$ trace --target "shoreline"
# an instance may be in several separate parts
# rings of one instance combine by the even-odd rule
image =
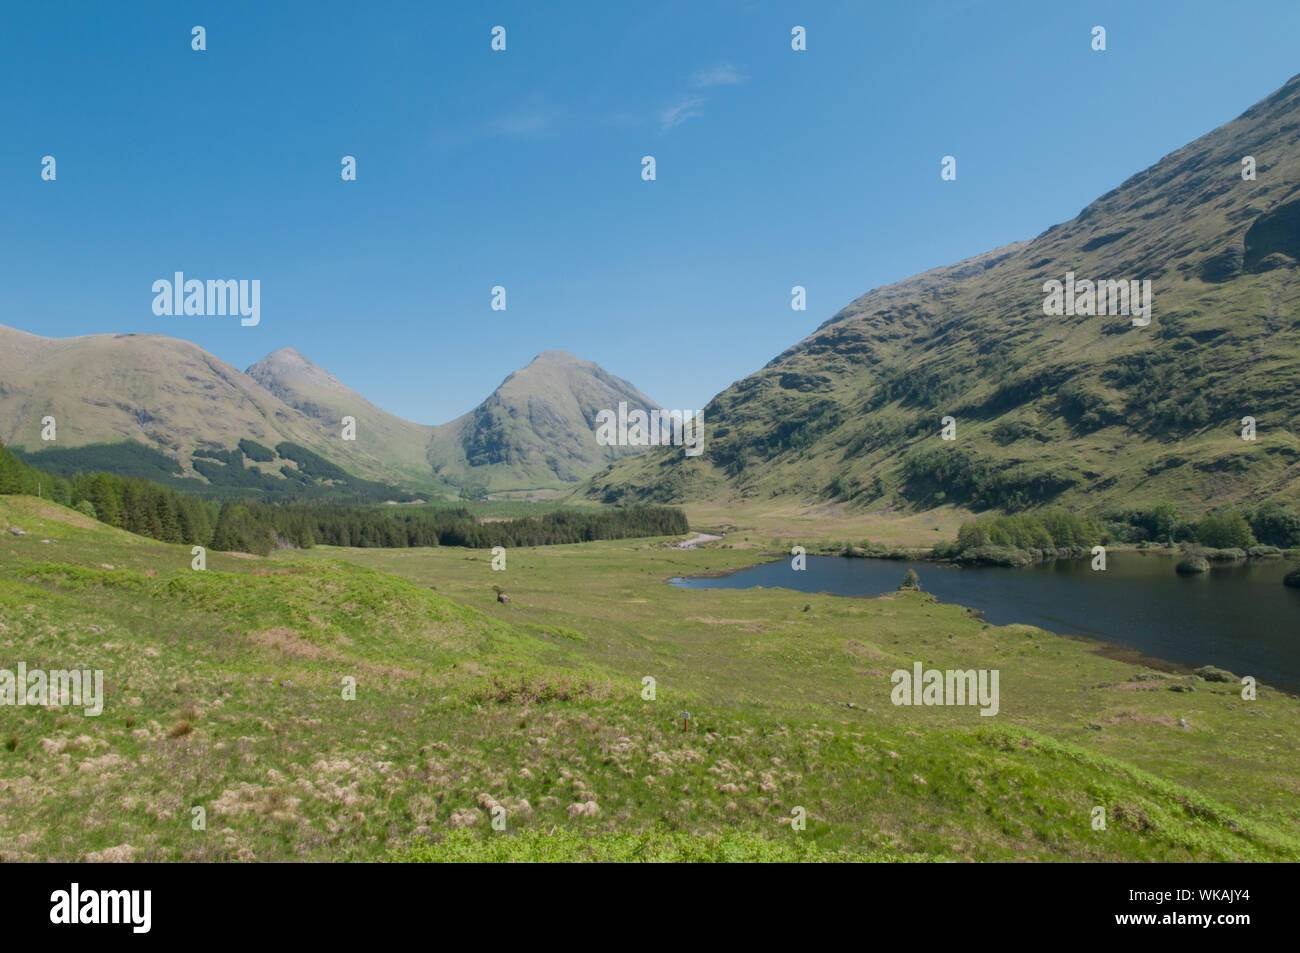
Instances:
[[[987,621],[984,611],[956,602],[943,602],[932,592],[922,590],[938,603],[959,608],[990,626],[1003,627],[1014,625],[1028,626],[1055,637],[1089,644],[1089,653],[1117,661],[1141,666],[1150,670],[1183,677],[1198,677],[1196,669],[1214,664],[1207,662],[1197,664],[1175,661],[1093,635],[1048,629],[1031,622],[996,623]],[[679,583],[689,579],[719,579],[788,559],[789,555],[755,551],[756,561],[747,566],[729,569],[704,571],[665,578],[664,583],[679,589],[719,589],[732,587],[690,586]],[[830,553],[809,553],[824,558],[857,559],[877,559],[883,562],[900,562],[911,561],[944,564],[960,569],[987,569],[994,568],[1025,569],[1029,566],[1000,566],[963,563],[949,559],[925,559],[915,556],[852,556]],[[793,593],[859,600],[873,600],[893,594],[891,589],[871,595],[862,594],[854,595],[823,590],[814,593],[800,589],[787,589]],[[1178,550],[1145,548],[1130,545],[1107,552],[1131,552],[1171,559],[1179,555]],[[1300,690],[1284,688],[1270,682],[1258,681],[1259,685],[1291,698],[1300,698]],[[1233,564],[1270,561],[1270,556],[1236,560]],[[743,588],[769,591],[788,588],[781,586],[748,586]],[[1055,557],[1038,561],[1035,565],[1062,559],[1087,559],[1087,555],[1078,557]]]

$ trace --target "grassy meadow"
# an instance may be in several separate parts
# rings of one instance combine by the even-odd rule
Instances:
[[[680,590],[665,583],[672,576],[740,568],[766,558],[760,536],[685,551],[655,538],[509,550],[505,571],[492,571],[490,552],[451,548],[283,550],[268,558],[208,552],[206,571],[193,571],[189,548],[132,536],[46,501],[0,496],[0,667],[103,669],[106,701],[98,718],[71,707],[0,707],[0,859],[195,861],[358,860],[1300,860],[1300,753],[1293,742],[1300,701],[1261,685],[1257,700],[1242,701],[1239,687],[1113,657],[1096,644],[1021,626],[995,627],[919,591],[856,600],[782,590]],[[1000,713],[983,718],[975,707],[894,707],[889,674],[918,660],[928,668],[1000,669]],[[1094,807],[1106,808],[1106,830],[1093,829]],[[655,700],[643,699],[643,677],[655,679]]]

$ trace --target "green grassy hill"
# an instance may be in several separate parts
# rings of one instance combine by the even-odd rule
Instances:
[[[1193,513],[1227,502],[1300,501],[1300,308],[1300,81],[1299,76],[1239,117],[1159,161],[1040,236],[873,290],[836,314],[813,334],[717,396],[706,408],[706,451],[690,460],[677,448],[660,448],[598,474],[582,492],[593,499],[744,502],[780,497],[847,502],[872,510],[957,505],[977,510],[1034,506],[1052,501],[1091,512],[1170,501]],[[1127,316],[1045,316],[1045,281],[1064,281],[1068,272],[1093,281],[1150,279],[1155,302],[1150,326],[1136,328]],[[1245,416],[1257,419],[1258,439],[1247,443],[1240,434]],[[956,440],[939,438],[944,416],[956,418]],[[1244,156],[1257,161],[1257,179],[1242,180]]]
[[[367,453],[383,461],[409,482],[428,484],[431,479],[425,451],[434,431],[432,426],[413,423],[386,412],[343,384],[339,380],[292,348],[286,347],[277,350],[247,369],[246,374],[276,396],[313,420],[326,432],[341,432],[341,422],[344,416],[354,417],[357,427],[356,440],[343,445],[343,449]],[[346,465],[342,459],[334,459],[341,465]]]
[[[512,550],[507,572],[492,572],[489,553],[451,548],[391,551],[322,549],[264,559],[211,552],[205,572],[192,571],[190,549],[143,540],[33,497],[0,496],[0,667],[103,669],[106,701],[98,718],[71,708],[7,708],[0,743],[0,860],[574,859],[1167,860],[1300,860],[1299,757],[1290,738],[1300,702],[1262,687],[1257,701],[1243,702],[1232,686],[1143,668],[1096,653],[1092,645],[1021,626],[995,627],[916,592],[863,601],[776,591],[682,590],[663,585],[666,576],[748,564],[758,555],[738,550],[670,550],[654,539]],[[889,703],[889,669],[920,659],[928,666],[1002,668],[1002,711],[993,719],[964,708],[896,708]],[[1092,829],[1093,807],[1107,808],[1107,830]],[[642,699],[643,676],[657,678],[656,700]],[[807,830],[790,828],[793,808],[807,810]],[[491,829],[495,808],[505,809],[506,830]],[[194,807],[205,808],[206,827],[193,829]],[[505,586],[512,602],[498,603],[493,585]]]
[[[427,471],[422,483],[388,456],[384,446],[367,444],[363,427],[356,442],[343,442],[337,420],[328,425],[289,406],[255,380],[190,342],[157,335],[103,334],[62,339],[44,338],[0,325],[0,421],[4,421],[0,443],[35,453],[96,445],[103,462],[114,460],[125,465],[114,471],[136,472],[142,465],[159,472],[168,468],[151,459],[148,451],[168,457],[181,475],[203,482],[194,458],[205,450],[234,451],[245,438],[272,448],[287,441],[332,461],[356,477],[386,483],[416,484],[421,490],[436,485]],[[57,427],[54,441],[42,440],[42,418],[53,416]],[[146,450],[130,461],[118,447],[128,441]],[[282,480],[279,460],[264,468],[269,477]],[[163,472],[139,474],[159,478]]]
[[[380,483],[431,498],[481,497],[487,493],[544,494],[575,485],[608,463],[642,451],[639,447],[600,447],[595,440],[595,413],[616,408],[621,400],[645,409],[657,406],[627,382],[565,352],[547,351],[507,378],[477,409],[439,427],[412,423],[381,410],[293,348],[280,348],[242,373],[190,342],[156,335],[120,334],[54,339],[0,326],[0,421],[0,444],[20,449],[37,465],[61,472],[91,468],[167,481],[176,477],[214,484],[214,495],[294,495],[299,489],[281,467],[296,469],[294,458],[247,456],[233,474],[195,461],[222,457],[248,441],[273,449],[285,443],[306,448],[359,482]],[[43,418],[55,418],[56,440],[42,440]],[[355,418],[355,439],[343,439],[343,417]]]

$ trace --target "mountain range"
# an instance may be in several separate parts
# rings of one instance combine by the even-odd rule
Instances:
[[[623,401],[648,409],[658,406],[632,385],[564,351],[546,351],[507,378],[481,405],[455,421],[437,426],[412,423],[380,409],[293,348],[281,348],[242,372],[190,342],[157,335],[105,334],[54,340],[0,325],[0,443],[34,452],[37,463],[54,448],[93,448],[110,469],[120,443],[131,440],[167,456],[185,476],[205,481],[215,465],[207,457],[237,454],[242,440],[265,448],[234,462],[278,479],[280,465],[298,466],[287,456],[264,452],[285,442],[316,454],[355,477],[435,495],[544,492],[575,484],[603,466],[641,448],[597,445],[594,413]],[[55,440],[42,441],[42,419],[55,418]],[[354,417],[356,440],[344,440],[343,417]],[[78,459],[97,459],[84,451]]]
[[[886,511],[954,504],[976,510],[1058,504],[1092,512],[1173,502],[1197,510],[1274,498],[1300,502],[1300,147],[1300,76],[1238,117],[1158,161],[1041,235],[867,292],[758,371],[723,390],[704,409],[705,452],[694,458],[678,447],[604,447],[595,442],[595,414],[602,409],[657,406],[630,384],[563,351],[547,351],[507,378],[480,406],[437,427],[412,423],[379,409],[292,348],[277,350],[242,373],[191,343],[153,335],[100,335],[54,340],[0,326],[0,441],[35,451],[44,415],[57,418],[59,447],[134,441],[159,449],[195,477],[194,454],[231,452],[244,440],[287,446],[286,452],[243,461],[274,478],[309,452],[358,477],[434,494],[535,493],[567,488],[571,497],[613,502],[741,501],[793,496]],[[1134,312],[1144,286],[1150,288],[1150,316],[1116,312],[1131,289]],[[357,419],[357,440],[344,442],[339,428],[345,415]],[[1069,307],[1052,303],[1064,286]]]
[[[1300,497],[1300,76],[1244,114],[1172,153],[1037,237],[871,290],[758,371],[719,393],[705,408],[706,452],[690,459],[674,448],[657,448],[597,475],[582,494],[606,502],[760,500],[793,494],[883,511],[954,503],[977,510],[1059,504],[1096,513],[1169,501],[1199,512],[1225,504]],[[1149,322],[1084,306],[1075,314],[1050,314],[1051,283],[1149,281],[1154,303]],[[1078,144],[1080,148],[1117,148],[1103,137]]]

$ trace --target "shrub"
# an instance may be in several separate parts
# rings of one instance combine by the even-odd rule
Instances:
[[[1214,562],[1240,561],[1247,558],[1247,552],[1241,548],[1232,548],[1217,549],[1207,548],[1201,554],[1208,560]]]
[[[1103,527],[1097,522],[1066,511],[1049,511],[1042,514],[1041,519],[1043,524],[1057,548],[1091,548],[1102,541]]]
[[[987,545],[964,550],[958,558],[958,562],[980,565],[991,565],[1017,567],[1028,566],[1033,560],[1029,553],[1023,550],[1011,547]]]
[[[1222,548],[1238,548],[1243,550],[1256,543],[1249,524],[1241,512],[1234,510],[1222,510],[1205,515],[1196,525],[1196,540],[1207,547]]]
[[[1156,538],[1167,541],[1172,542],[1178,522],[1178,515],[1175,507],[1169,503],[1160,503],[1152,512],[1152,527]]]
[[[1234,674],[1224,669],[1209,665],[1205,665],[1194,670],[1195,673],[1206,681],[1213,682],[1233,682],[1238,680]]]
[[[991,432],[992,439],[1001,446],[1006,446],[1020,439],[1030,436],[1036,436],[1036,432],[1033,426],[1026,421],[1018,420],[1003,420],[994,426]]]
[[[992,546],[1051,552],[1060,549],[1089,549],[1101,541],[1106,532],[1103,526],[1096,521],[1065,511],[1047,511],[1037,515],[1019,514],[985,518],[964,524],[958,531],[957,544],[963,550]]]
[[[958,542],[952,542],[942,541],[935,544],[931,552],[932,558],[941,559],[954,559],[961,553],[962,548]]]
[[[1264,505],[1254,512],[1250,519],[1251,528],[1260,543],[1283,548],[1300,546],[1300,516],[1279,504],[1272,502]]]
[[[1110,513],[1105,517],[1107,521],[1105,529],[1115,541],[1130,543],[1136,543],[1143,540],[1168,546],[1175,542],[1192,538],[1195,533],[1195,525],[1180,521],[1176,508],[1172,504],[1163,503],[1150,510],[1135,509]]]
[[[97,519],[97,514],[93,503],[88,499],[83,499],[74,507],[77,511],[93,519]]]
[[[921,588],[919,581],[919,577],[915,571],[909,568],[906,572],[902,581],[898,587],[898,591],[911,590],[915,590],[919,591]]]
[[[1183,574],[1195,574],[1208,572],[1210,568],[1209,561],[1206,557],[1203,547],[1196,543],[1183,543],[1180,547],[1183,555],[1175,567],[1176,572]]]

